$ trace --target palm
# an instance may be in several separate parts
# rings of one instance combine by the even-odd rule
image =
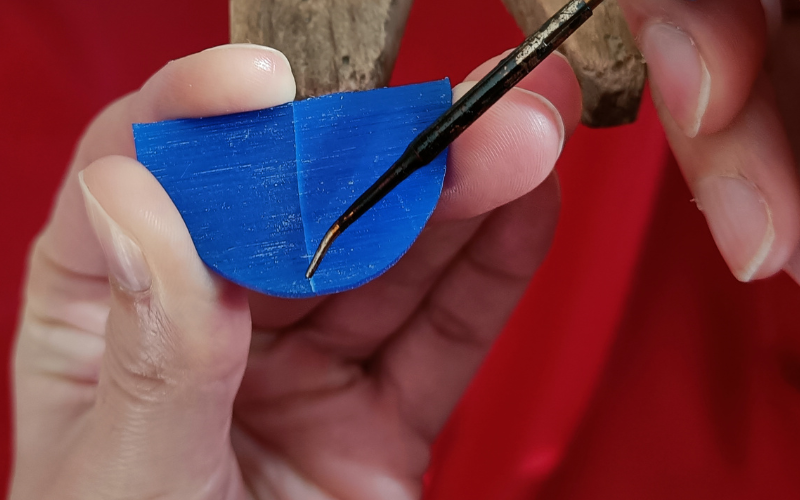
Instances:
[[[385,498],[392,499],[416,498],[419,480],[426,466],[429,441],[404,418],[397,403],[375,378],[353,365],[351,374],[342,373],[342,386],[334,386],[319,379],[321,388],[287,394],[283,397],[271,398],[257,390],[240,392],[238,407],[234,412],[232,438],[244,479],[256,499],[278,498],[319,500],[344,498],[351,499]],[[253,370],[263,369],[261,362],[255,361]],[[300,375],[301,368],[286,376]]]

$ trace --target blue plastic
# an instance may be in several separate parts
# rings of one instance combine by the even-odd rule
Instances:
[[[322,236],[339,215],[398,158],[410,141],[450,106],[452,97],[449,80],[362,92],[336,94],[293,103],[269,109],[226,116],[133,125],[138,159],[155,175],[180,211],[202,260],[223,277],[248,288],[271,295],[286,297],[306,297],[338,292],[357,287],[382,274],[405,253],[422,230],[438,200],[445,175],[446,153],[414,174],[352,226],[334,244],[311,281],[304,274]]]

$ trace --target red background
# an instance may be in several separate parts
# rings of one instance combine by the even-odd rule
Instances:
[[[784,276],[754,285],[740,285],[729,276],[671,158],[649,100],[637,125],[610,131],[578,130],[559,165],[565,205],[554,249],[437,446],[428,485],[431,499],[607,498],[800,498],[800,362],[800,291]],[[144,0],[120,3],[110,0],[4,0],[0,5],[0,244],[0,354],[7,360],[13,339],[27,248],[46,218],[54,194],[80,131],[103,105],[138,86],[167,61],[227,41],[227,0]],[[518,43],[522,36],[498,0],[416,0],[392,83],[397,84],[449,77],[456,83],[482,61]],[[10,402],[0,410],[0,463],[5,474],[10,458]],[[0,400],[9,402],[9,380],[3,371]]]

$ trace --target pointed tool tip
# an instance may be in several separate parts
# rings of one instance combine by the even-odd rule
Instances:
[[[316,267],[312,264],[313,265],[310,265],[305,274],[305,277],[310,280],[313,276],[316,271]]]
[[[311,279],[317,270],[320,264],[323,257],[327,250],[327,248],[321,243],[315,253],[307,270],[305,275],[307,279]]]
[[[340,225],[336,222],[326,233],[322,239],[313,257],[305,275],[307,279],[311,279],[317,270],[322,260],[335,239],[337,238],[340,233]]]

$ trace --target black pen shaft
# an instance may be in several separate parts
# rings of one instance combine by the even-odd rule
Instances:
[[[592,16],[593,9],[603,0],[572,0],[503,60],[439,118],[413,140],[400,158],[366,191],[352,204],[327,232],[312,260],[306,275],[309,279],[316,270],[322,258],[334,239],[415,171],[429,164],[494,104],[526,76],[555,50]]]

